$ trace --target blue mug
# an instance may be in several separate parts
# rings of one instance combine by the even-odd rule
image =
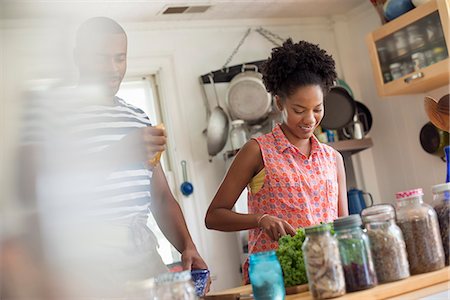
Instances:
[[[360,214],[362,210],[369,206],[373,205],[373,199],[371,194],[357,189],[350,189],[347,194],[348,196],[348,204],[349,214]],[[364,198],[364,195],[365,195],[369,196],[370,202],[367,206]]]
[[[211,272],[207,269],[194,269],[196,270],[191,270],[191,276],[195,289],[196,293],[198,297],[204,296],[205,294],[209,279],[210,273]]]

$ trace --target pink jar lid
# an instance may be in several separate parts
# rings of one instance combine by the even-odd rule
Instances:
[[[424,195],[423,193],[423,189],[421,188],[416,188],[418,189],[413,189],[396,193],[395,195],[397,200],[408,198],[410,198],[422,196]]]

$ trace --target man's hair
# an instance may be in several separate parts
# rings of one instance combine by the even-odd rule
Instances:
[[[308,85],[319,85],[322,89],[323,93],[326,94],[336,79],[335,63],[332,57],[316,45],[305,41],[301,41],[293,44],[292,39],[287,39],[282,46],[273,49],[271,55],[262,67],[263,80],[267,90],[274,95],[278,95],[284,98],[295,92],[297,88]]]
[[[112,34],[122,34],[127,35],[121,25],[112,19],[105,17],[94,17],[87,20],[81,24],[77,31],[76,38],[76,46],[77,48],[81,46],[90,45],[91,41],[97,39],[103,35]]]

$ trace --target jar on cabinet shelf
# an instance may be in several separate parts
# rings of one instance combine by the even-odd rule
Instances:
[[[432,186],[433,200],[433,206],[436,212],[438,219],[445,257],[445,264],[448,265],[450,264],[449,248],[450,248],[450,229],[449,225],[450,221],[450,183],[445,183]]]
[[[373,263],[369,240],[367,235],[361,228],[362,222],[359,215],[355,214],[347,217],[338,218],[334,222],[335,235],[338,241],[340,256],[343,267],[346,286],[346,291],[351,292],[368,289],[377,285],[377,279]]]
[[[385,283],[400,280],[410,276],[406,248],[402,232],[395,222],[395,214],[394,207],[386,204],[372,206],[365,209],[361,213],[363,222],[366,228],[369,237],[371,250],[377,277],[379,283]]]
[[[427,66],[425,55],[424,53],[420,52],[416,52],[411,55],[412,63],[413,61],[414,71],[417,71]]]
[[[310,291],[314,299],[327,299],[341,296],[345,294],[345,281],[342,266],[340,259],[338,244],[336,240],[330,233],[330,225],[324,224],[305,228],[306,237],[302,247]]]
[[[402,30],[395,33],[393,35],[395,42],[396,51],[397,56],[401,56],[406,54],[409,51],[408,46],[408,41],[406,33]]]
[[[420,29],[418,25],[414,24],[407,27],[406,29],[408,37],[408,43],[411,49],[416,49],[421,47],[425,45],[425,38],[424,34]]]
[[[412,190],[396,193],[396,205],[397,223],[402,231],[406,245],[410,267],[410,271],[411,275],[419,274],[439,270],[445,266],[445,261],[444,254],[437,216],[433,208],[423,201],[423,193],[422,189],[414,189]]]

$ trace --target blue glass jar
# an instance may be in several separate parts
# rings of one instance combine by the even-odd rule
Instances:
[[[251,254],[249,261],[249,275],[252,286],[254,298],[257,300],[285,300],[285,290],[281,267],[274,250],[267,252],[262,252]]]

